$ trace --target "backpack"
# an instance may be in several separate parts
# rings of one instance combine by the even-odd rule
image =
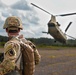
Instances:
[[[30,45],[24,42],[20,39],[19,38],[15,40],[19,40],[18,41],[21,47],[22,57],[22,66],[21,64],[22,68],[23,66],[22,75],[33,75],[35,70],[35,66],[34,55],[34,51]],[[26,41],[26,40],[25,39],[25,41]]]
[[[23,69],[22,74],[25,75],[33,75],[34,74],[35,66],[34,57],[34,53],[31,47],[27,45],[23,44],[21,44],[22,55],[23,65]]]

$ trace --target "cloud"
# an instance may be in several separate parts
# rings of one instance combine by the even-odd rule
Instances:
[[[2,16],[7,17],[9,16],[9,14],[6,10],[6,12],[2,12]]]
[[[35,35],[33,31],[29,29],[25,29],[27,30],[22,30],[22,33],[25,34],[24,37],[33,37]]]
[[[1,0],[0,1],[0,8],[4,8],[8,6],[4,4],[3,4]]]
[[[40,31],[41,29],[39,26],[39,19],[36,12],[32,9],[32,6],[31,8],[28,2],[24,0],[21,0],[19,1],[14,4],[10,6],[8,6],[4,4],[1,2],[0,3],[0,26],[1,24],[0,29],[0,35],[5,35],[3,34],[7,35],[6,34],[5,30],[3,30],[3,25],[6,18],[10,16],[17,16],[21,18],[23,24],[24,30],[22,31],[22,35],[23,33],[25,37],[37,37],[39,35],[40,37],[41,33],[39,33],[39,29]]]
[[[35,13],[27,13],[25,17],[26,17],[26,18],[30,24],[38,25],[39,18],[35,15],[33,14]]]
[[[15,3],[16,4],[11,5],[11,7],[14,11],[15,8],[16,11],[19,10],[21,14],[20,13],[20,17],[22,20],[23,24],[28,25],[26,24],[30,24],[37,25],[39,20],[38,16],[36,16],[37,14],[32,8],[26,0],[21,0]],[[24,12],[24,13],[23,14],[23,12]],[[19,15],[18,14],[18,16],[19,16]]]
[[[16,4],[11,5],[11,8],[18,10],[28,10],[26,11],[31,10],[33,9],[29,7],[31,6],[29,6],[27,1],[25,0],[21,0],[15,3]]]

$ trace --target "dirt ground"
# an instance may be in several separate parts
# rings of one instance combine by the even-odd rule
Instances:
[[[76,48],[72,48],[64,49],[61,48],[56,50],[46,49],[38,49],[41,56],[41,60],[40,64],[36,66],[35,74],[33,75],[76,75]],[[2,50],[3,52],[3,49],[0,49],[0,52]]]
[[[59,49],[55,50],[47,49],[38,49],[40,54],[41,54],[41,60],[40,64],[36,66],[35,75],[76,75],[76,48],[69,48],[67,49]]]

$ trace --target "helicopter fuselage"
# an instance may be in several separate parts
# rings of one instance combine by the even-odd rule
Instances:
[[[66,43],[67,37],[66,36],[59,27],[59,25],[55,25],[54,23],[49,23],[48,26],[48,33],[57,41],[61,42],[62,43]]]

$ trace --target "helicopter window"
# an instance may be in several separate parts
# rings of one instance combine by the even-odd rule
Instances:
[[[55,27],[55,24],[53,23],[48,23],[48,27]]]

